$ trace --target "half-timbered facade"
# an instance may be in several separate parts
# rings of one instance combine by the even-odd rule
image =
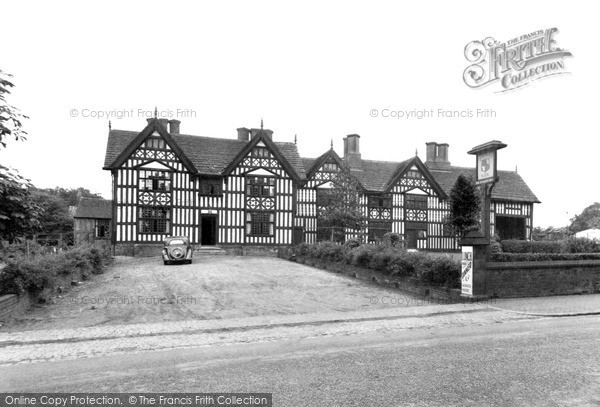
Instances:
[[[448,211],[448,194],[459,174],[472,174],[472,169],[451,166],[447,159],[448,145],[428,142],[426,163],[416,156],[401,162],[362,160],[360,153],[358,135],[350,135],[344,139],[344,156],[340,157],[332,148],[316,159],[300,158],[295,143],[273,141],[271,130],[239,128],[237,139],[212,138],[180,134],[178,120],[149,119],[146,127],[140,132],[110,130],[104,168],[112,173],[113,187],[111,238],[118,252],[133,254],[137,248],[161,243],[166,236],[185,235],[197,246],[219,246],[224,248],[267,247],[285,246],[301,242],[362,237],[370,241],[376,241],[389,231],[403,235],[409,247],[432,250],[456,250],[457,243],[443,225]],[[538,201],[518,174],[511,172],[500,172],[500,180],[494,191],[492,206],[492,230],[504,237],[531,238],[533,204]],[[331,199],[329,193],[339,171],[349,172],[360,184],[360,203],[368,220],[365,230],[345,230],[337,225],[326,224],[318,215]]]

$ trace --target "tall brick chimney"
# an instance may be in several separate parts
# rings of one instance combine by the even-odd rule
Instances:
[[[249,141],[250,139],[250,131],[248,128],[242,127],[237,129],[238,136],[238,140],[243,141]]]
[[[359,141],[361,137],[357,134],[351,134],[344,138],[344,158],[348,164],[351,169],[361,169],[362,164]]]
[[[449,157],[449,144],[445,143],[439,144],[435,142],[427,142],[426,145],[426,160],[425,164],[431,169],[449,169],[451,165],[448,159]]]
[[[180,134],[180,127],[181,121],[174,119],[170,120],[169,121],[169,133],[172,134]]]

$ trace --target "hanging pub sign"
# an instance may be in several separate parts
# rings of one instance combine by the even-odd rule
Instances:
[[[473,148],[473,149],[467,153],[476,155],[476,184],[478,185],[492,183],[496,182],[498,178],[497,173],[497,150],[501,149],[508,146],[500,141],[494,140]]]

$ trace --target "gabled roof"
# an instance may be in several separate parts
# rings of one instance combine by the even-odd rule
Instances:
[[[110,143],[115,141],[111,137],[112,131],[109,132],[109,138],[107,148],[107,153],[105,157],[105,169],[115,169],[121,166],[126,160],[130,158],[133,153],[149,135],[153,134],[156,130],[160,135],[179,158],[187,169],[191,172],[195,173],[198,171],[175,140],[157,119],[152,119],[142,131],[134,137],[130,139],[128,144],[115,142],[123,148],[117,149]],[[109,160],[109,151],[111,156],[116,154],[115,159]]]
[[[112,219],[112,201],[98,198],[81,198],[75,210],[73,217],[76,218],[107,219]]]
[[[398,178],[405,174],[414,165],[418,168],[439,196],[446,199],[460,174],[473,178],[475,174],[475,168],[449,166],[445,169],[430,169],[416,156],[400,162],[368,160],[361,159],[361,169],[352,169],[351,173],[360,183],[367,192],[379,193],[386,192],[397,182]],[[510,171],[498,171],[499,180],[492,191],[492,199],[499,200],[540,203],[538,199],[518,173]],[[319,160],[330,152],[329,151],[318,158],[302,158],[309,178],[315,173],[310,170],[320,167]]]
[[[249,142],[232,139],[219,138],[181,134],[171,135],[167,133],[170,138],[174,140],[199,174],[208,175],[221,175],[228,166],[249,143]],[[105,169],[115,168],[114,164],[117,159],[134,141],[141,133],[133,131],[110,130],[104,165]],[[300,179],[305,177],[304,167],[295,144],[291,142],[271,142],[281,154]],[[136,149],[136,145],[128,156]]]
[[[328,159],[331,159],[337,163],[341,168],[346,166],[345,162],[341,159],[337,153],[332,148],[323,154],[315,159],[309,158],[302,158],[302,162],[303,162],[306,173],[306,178],[311,178],[322,166]]]
[[[501,200],[525,202],[540,203],[538,199],[518,173],[513,171],[503,171],[499,170],[498,173],[499,180],[495,185],[492,191],[492,199],[497,200]],[[473,168],[451,166],[446,169],[430,169],[430,173],[446,193],[449,194],[459,175],[475,178],[475,169]]]
[[[305,178],[305,171],[300,158],[295,144],[291,143],[274,143],[264,130],[261,129],[250,141],[245,143],[244,147],[239,151],[222,172],[224,176],[230,174],[246,155],[261,141],[270,151],[292,178],[299,180]],[[291,162],[297,163],[296,168]]]

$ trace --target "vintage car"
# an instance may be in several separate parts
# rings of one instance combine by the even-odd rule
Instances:
[[[162,257],[165,265],[175,263],[183,263],[192,264],[192,255],[193,249],[188,237],[178,236],[176,237],[170,237],[165,239],[162,253]]]

